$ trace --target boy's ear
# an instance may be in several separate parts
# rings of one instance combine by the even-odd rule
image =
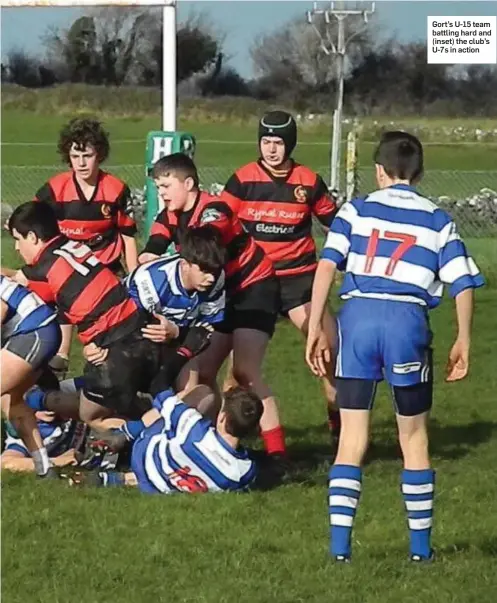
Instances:
[[[187,177],[184,182],[185,188],[190,192],[195,188],[194,179],[191,177]]]

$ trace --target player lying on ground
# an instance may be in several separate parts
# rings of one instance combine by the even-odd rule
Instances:
[[[254,434],[263,412],[262,402],[255,394],[242,388],[238,387],[224,393],[222,406],[214,423],[198,411],[193,406],[205,399],[206,394],[194,390],[181,399],[170,390],[160,394],[154,399],[153,408],[139,421],[127,422],[120,433],[108,434],[108,442],[119,449],[126,440],[132,441],[131,472],[126,473],[108,472],[99,472],[90,477],[92,485],[109,486],[138,486],[142,492],[151,493],[240,491],[246,489],[253,483],[256,476],[256,466],[240,443],[240,439]],[[89,476],[79,473],[72,478],[74,484],[89,483]],[[210,391],[204,386],[200,386],[201,392]]]
[[[308,325],[313,280],[316,268],[316,246],[312,234],[312,216],[316,217],[324,226],[329,227],[337,211],[336,203],[329,193],[326,185],[318,174],[293,160],[291,156],[297,142],[297,124],[289,113],[281,111],[271,111],[263,116],[259,122],[258,141],[259,159],[240,168],[229,179],[220,197],[234,210],[245,229],[256,241],[273,263],[280,287],[278,310],[281,315],[287,318],[306,336]],[[334,405],[336,394],[333,383],[334,367],[331,363],[327,375],[322,378],[327,401],[330,429],[338,434],[339,414]],[[332,348],[335,347],[336,329],[334,320],[326,310],[323,318],[324,332]],[[233,376],[229,370],[225,387],[233,385]]]
[[[215,325],[223,320],[225,304],[225,278],[223,267],[226,261],[226,253],[216,229],[205,227],[190,228],[181,234],[180,253],[148,262],[138,267],[126,278],[125,283],[132,298],[140,308],[157,318],[155,324],[149,324],[142,329],[143,336],[155,342],[176,345],[183,340],[190,326],[194,323],[201,323],[207,325]],[[187,365],[177,381],[177,391],[187,391],[198,384],[198,372],[189,370],[191,365]]]
[[[2,348],[0,354],[1,380],[1,402],[3,414],[14,426],[32,457],[36,473],[41,476],[48,475],[50,467],[50,462],[32,410],[24,402],[23,395],[34,384],[44,368],[56,353],[60,345],[61,337],[60,329],[56,319],[56,312],[46,304],[36,295],[4,275],[0,279],[1,319],[1,334]]]
[[[9,220],[9,230],[16,240],[16,248],[27,263],[25,267],[15,273],[16,280],[27,285],[49,303],[56,303],[60,311],[64,312],[69,322],[77,327],[79,337],[86,349],[95,347],[104,349],[105,358],[86,363],[84,370],[85,381],[80,403],[80,418],[94,427],[109,419],[108,427],[120,425],[123,417],[140,417],[144,410],[143,399],[137,397],[137,392],[149,392],[153,395],[169,387],[187,362],[208,345],[210,334],[204,326],[190,329],[181,347],[173,348],[156,343],[143,337],[141,330],[151,319],[138,308],[125,287],[114,274],[93,255],[87,246],[66,239],[60,233],[55,215],[48,207],[31,201],[16,208]]]
[[[153,167],[152,174],[165,208],[157,217],[145,249],[139,258],[141,263],[165,254],[171,242],[178,245],[180,232],[194,226],[208,225],[218,230],[227,251],[226,278],[226,306],[224,321],[217,325],[208,352],[198,358],[200,381],[218,392],[216,380],[220,368],[232,349],[234,354],[234,371],[237,381],[245,387],[250,388],[263,400],[264,412],[260,427],[266,451],[275,458],[285,452],[284,433],[280,423],[276,402],[262,375],[262,365],[269,340],[274,332],[279,302],[279,284],[275,276],[272,263],[250,235],[246,233],[233,210],[223,201],[199,190],[199,178],[194,162],[184,154],[177,153],[159,159]]]
[[[330,229],[319,263],[314,283],[306,359],[314,373],[323,374],[330,350],[321,346],[319,336],[323,311],[338,267],[346,272],[339,296],[346,300],[338,316],[339,344],[337,363],[337,399],[340,410],[342,427],[337,456],[329,474],[329,507],[331,530],[331,554],[338,561],[350,560],[352,528],[361,490],[362,473],[361,466],[367,448],[370,419],[377,383],[385,378],[391,387],[404,463],[401,480],[409,527],[411,557],[415,562],[432,559],[431,537],[435,473],[431,468],[428,447],[427,421],[433,398],[432,336],[427,311],[441,303],[443,283],[450,285],[450,295],[455,298],[458,333],[449,355],[446,380],[454,381],[464,378],[468,372],[474,289],[485,283],[474,262],[469,256],[450,216],[416,191],[413,185],[419,181],[423,172],[423,149],[418,139],[410,134],[392,131],[384,134],[374,156],[378,190],[361,199],[354,199],[341,208]]]
[[[46,405],[51,406],[54,398],[58,399],[62,395],[72,399],[73,404],[79,404],[77,391],[82,387],[81,379],[69,379],[60,383],[60,391],[52,391],[46,392],[38,387],[34,387],[25,394],[25,401],[28,407],[34,410],[39,431],[52,464],[57,467],[76,464],[78,455],[84,450],[86,438],[88,431],[87,426],[82,422],[71,419],[44,409]],[[31,472],[35,470],[34,461],[28,449],[13,426],[7,421],[6,430],[7,434],[4,450],[0,457],[0,465],[3,470]],[[60,409],[61,405],[57,403],[56,407]]]
[[[68,239],[77,241],[87,244],[98,259],[116,274],[125,274],[121,261],[123,255],[128,270],[133,270],[137,263],[137,249],[134,237],[136,233],[136,225],[131,215],[131,195],[129,187],[121,180],[113,175],[101,170],[101,165],[108,157],[110,150],[108,134],[97,120],[82,118],[77,118],[64,125],[59,134],[58,150],[63,162],[71,169],[51,177],[37,192],[34,200],[46,203],[53,209],[56,214],[60,230]],[[51,362],[51,367],[60,373],[62,379],[67,368],[72,336],[72,325],[66,323],[62,325],[63,339],[59,352]]]

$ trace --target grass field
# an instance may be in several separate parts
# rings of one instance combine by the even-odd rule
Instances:
[[[431,427],[433,463],[437,473],[434,543],[439,557],[429,568],[408,565],[406,520],[399,488],[400,465],[391,402],[383,386],[378,397],[372,431],[372,445],[365,470],[363,495],[356,522],[353,565],[333,567],[327,556],[328,536],[326,474],[333,453],[325,423],[324,400],[319,386],[304,365],[301,337],[286,323],[281,323],[270,348],[264,372],[280,401],[291,455],[300,470],[294,482],[270,492],[235,495],[148,497],[133,491],[74,491],[59,483],[40,483],[29,477],[3,475],[2,502],[2,593],[6,603],[127,602],[285,603],[334,601],[352,603],[491,603],[497,594],[497,486],[494,467],[497,456],[497,422],[495,352],[497,325],[497,290],[489,286],[477,292],[471,375],[465,382],[450,385],[443,382],[443,366],[454,335],[454,312],[448,301],[431,314],[435,335],[436,395]],[[494,147],[470,148],[444,147],[427,157],[437,168],[492,170],[497,163]],[[13,113],[3,120],[3,141],[51,142],[61,120],[34,118]],[[199,145],[199,162],[204,165],[234,167],[252,157],[253,147],[233,144],[213,149]],[[56,159],[50,147],[3,147],[3,162],[13,165],[51,165]],[[150,121],[109,121],[114,139],[144,139],[147,130],[158,126]],[[184,124],[201,138],[245,140],[256,138],[249,128],[199,128]],[[111,163],[142,163],[144,143],[117,146]],[[474,240],[469,244],[478,260],[492,266],[496,240]],[[327,148],[315,145],[300,151],[300,157],[316,165],[327,165]],[[3,241],[2,264],[17,265],[10,241]],[[72,368],[76,374],[81,366],[76,345]],[[1,197],[8,200],[9,190],[5,181]]]

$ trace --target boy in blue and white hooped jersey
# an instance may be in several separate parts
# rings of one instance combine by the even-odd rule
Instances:
[[[345,272],[340,297],[346,301],[338,315],[337,398],[342,424],[338,453],[329,475],[329,508],[331,531],[330,553],[336,561],[350,560],[352,526],[360,496],[362,477],[361,465],[367,448],[370,415],[378,382],[385,379],[391,387],[404,463],[401,486],[408,517],[411,560],[416,561],[432,560],[431,537],[435,473],[431,468],[428,450],[427,420],[432,404],[432,338],[427,311],[441,303],[443,284],[448,285],[456,306],[458,335],[449,355],[446,381],[462,380],[468,373],[471,324],[473,312],[473,290],[483,285],[484,281],[475,263],[469,255],[451,217],[413,188],[423,174],[423,149],[418,139],[408,133],[393,131],[384,134],[375,154],[376,174],[379,190],[343,205],[330,228],[314,280],[306,359],[313,372],[321,375],[330,353],[320,338],[322,315],[337,268]]]
[[[194,322],[206,325],[213,325],[223,320],[225,303],[224,275],[225,251],[215,230],[209,227],[189,228],[182,233],[180,253],[160,258],[139,266],[124,280],[131,296],[138,306],[155,317],[158,324],[148,324],[143,330],[144,336],[158,342],[176,339]]]
[[[32,456],[36,473],[40,476],[52,476],[51,465],[33,414],[23,400],[24,393],[31,387],[58,350],[61,340],[61,331],[56,319],[57,315],[55,310],[47,305],[34,293],[3,275],[3,269],[0,278],[1,333],[2,348],[0,353],[2,412],[14,425]]]
[[[142,492],[165,494],[180,492],[194,493],[209,492],[243,491],[253,484],[257,474],[255,462],[250,458],[247,450],[240,446],[240,439],[254,434],[263,412],[263,402],[253,393],[241,387],[234,388],[224,393],[222,406],[214,422],[207,418],[214,398],[214,393],[205,386],[199,386],[180,399],[172,390],[164,391],[154,399],[153,408],[138,421],[128,421],[123,428],[112,430],[103,435],[101,444],[106,443],[114,450],[120,450],[128,442],[132,443],[131,466],[132,472],[125,473],[111,472],[101,472],[90,474],[79,473],[70,478],[73,484],[88,484],[100,486],[138,486]]]

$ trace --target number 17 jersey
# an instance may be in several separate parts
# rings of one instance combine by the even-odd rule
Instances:
[[[466,288],[476,288],[483,285],[484,281],[474,261],[469,255],[452,219],[448,214],[408,185],[398,184],[374,192],[361,199],[355,199],[342,205],[331,226],[320,258],[332,260],[345,274],[340,293],[341,299],[360,298],[371,298],[415,303],[430,308],[436,307],[441,301],[444,283],[450,286],[450,293],[453,298]]]

